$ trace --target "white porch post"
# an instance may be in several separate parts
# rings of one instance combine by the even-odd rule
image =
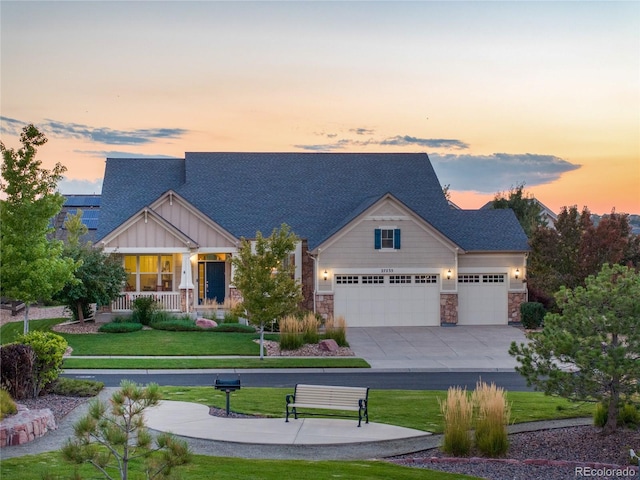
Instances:
[[[182,253],[182,264],[181,281],[178,289],[185,289],[186,293],[186,308],[188,314],[189,312],[189,290],[194,288],[192,277],[191,265],[190,260],[190,253]]]

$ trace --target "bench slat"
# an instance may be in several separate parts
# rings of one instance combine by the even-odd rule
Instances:
[[[297,384],[293,396],[287,395],[287,422],[290,407],[297,419],[298,413],[297,408],[324,409],[350,411],[358,411],[359,425],[363,415],[368,424],[368,388],[364,387],[353,387]]]

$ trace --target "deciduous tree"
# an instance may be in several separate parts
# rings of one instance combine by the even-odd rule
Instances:
[[[3,180],[0,184],[0,189],[6,196],[0,203],[0,273],[2,280],[0,287],[2,295],[25,303],[24,333],[28,333],[29,305],[40,299],[49,299],[71,279],[76,266],[72,259],[61,257],[63,247],[62,242],[48,239],[47,235],[51,232],[50,221],[61,209],[64,199],[56,190],[58,182],[66,169],[59,163],[51,170],[44,169],[36,158],[37,148],[46,143],[46,138],[33,124],[24,127],[20,139],[22,147],[17,150],[5,147],[4,143],[0,142],[0,149],[3,159],[1,170]]]
[[[86,227],[82,222],[82,213],[80,209],[76,215],[72,215],[64,222],[69,234],[63,254],[79,265],[74,274],[74,278],[66,284],[56,296],[57,299],[66,304],[75,319],[83,322],[85,317],[91,313],[91,304],[106,305],[119,296],[126,278],[126,272],[122,264],[116,257],[104,254],[102,248],[94,247],[89,243],[82,245],[79,240],[86,231]]]
[[[544,225],[541,215],[541,208],[538,202],[531,196],[524,192],[524,183],[510,189],[509,192],[496,194],[492,203],[492,208],[497,209],[512,209],[528,238],[530,238],[535,230],[539,227]]]
[[[608,406],[608,416],[603,431],[607,435],[616,431],[618,409],[622,400],[633,400],[635,395],[640,393],[640,328],[640,274],[631,268],[618,265],[612,266],[604,265],[597,276],[589,276],[586,280],[586,286],[579,286],[573,289],[562,287],[556,295],[560,313],[546,314],[544,329],[530,337],[530,343],[517,345],[513,342],[509,351],[521,365],[515,369],[527,379],[527,383],[549,394],[556,394],[570,399],[584,401],[604,401]]]
[[[283,317],[294,312],[302,299],[301,286],[294,278],[294,266],[286,261],[294,250],[299,238],[284,223],[279,230],[275,229],[268,238],[263,237],[261,232],[257,232],[255,242],[243,238],[238,253],[231,260],[235,269],[233,280],[234,285],[242,295],[242,301],[238,306],[250,322],[260,327],[260,358],[263,359],[263,344],[264,324]]]

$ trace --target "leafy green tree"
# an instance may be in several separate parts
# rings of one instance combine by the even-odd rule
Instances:
[[[535,230],[539,227],[545,225],[541,215],[541,208],[539,203],[531,196],[524,192],[524,183],[511,188],[509,192],[496,194],[492,202],[492,209],[512,209],[528,238],[530,238]]]
[[[63,254],[74,261],[78,266],[73,277],[56,296],[58,300],[64,303],[72,313],[74,319],[82,322],[91,312],[91,304],[106,305],[119,296],[123,285],[126,279],[126,272],[120,261],[116,257],[104,254],[103,250],[93,246],[89,243],[82,245],[79,240],[86,232],[86,227],[82,222],[82,211],[78,211],[77,215],[72,215],[64,222],[69,234],[67,243]]]
[[[33,387],[30,398],[37,398],[44,387],[55,381],[59,376],[63,362],[64,354],[68,346],[67,341],[61,336],[52,332],[45,332],[37,330],[18,336],[16,343],[30,346],[35,351],[35,360],[33,364]]]
[[[232,258],[232,263],[235,268],[233,282],[235,286],[242,296],[242,302],[237,306],[251,323],[260,327],[260,358],[263,359],[263,347],[264,327],[266,323],[293,313],[297,308],[302,299],[301,285],[294,278],[294,266],[286,261],[290,254],[294,251],[298,238],[285,223],[279,230],[274,229],[270,237],[266,238],[262,236],[261,232],[257,232],[255,242],[243,238],[237,255]]]
[[[120,480],[127,480],[130,462],[137,459],[145,459],[146,479],[164,479],[169,477],[173,469],[190,461],[191,454],[186,442],[175,439],[172,435],[164,433],[156,437],[154,447],[152,436],[147,430],[144,418],[145,409],[157,405],[161,399],[157,384],[152,383],[143,388],[128,380],[123,380],[118,391],[114,392],[108,404],[95,400],[91,402],[88,414],[74,425],[75,438],[67,441],[62,450],[63,459],[77,464],[88,463],[94,466],[107,479],[115,478],[108,472],[114,470],[118,471]]]
[[[573,400],[605,402],[608,406],[608,417],[602,433],[610,434],[616,431],[619,406],[623,400],[632,401],[635,395],[640,393],[640,328],[640,274],[633,269],[618,265],[604,265],[598,275],[587,278],[585,287],[579,286],[574,289],[562,287],[555,297],[562,313],[547,314],[543,331],[529,337],[529,343],[517,345],[513,342],[508,352],[521,364],[516,369],[532,385],[548,394],[556,394]]]
[[[4,143],[0,142],[0,149],[3,159],[1,170],[3,180],[0,184],[0,190],[7,196],[0,201],[0,273],[2,280],[0,288],[2,296],[25,302],[24,333],[28,333],[29,305],[40,299],[50,299],[71,278],[76,266],[72,259],[61,257],[63,247],[62,242],[48,239],[47,235],[51,232],[50,219],[60,212],[64,199],[62,195],[56,192],[57,183],[66,169],[59,163],[51,170],[43,169],[40,161],[35,158],[38,147],[46,143],[46,138],[34,125],[30,124],[23,128],[20,138],[23,147],[17,150],[5,147]]]

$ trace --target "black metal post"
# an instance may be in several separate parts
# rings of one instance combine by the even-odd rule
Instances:
[[[225,390],[226,394],[226,415],[229,416],[230,410],[230,394],[231,390],[230,389],[227,389]]]

